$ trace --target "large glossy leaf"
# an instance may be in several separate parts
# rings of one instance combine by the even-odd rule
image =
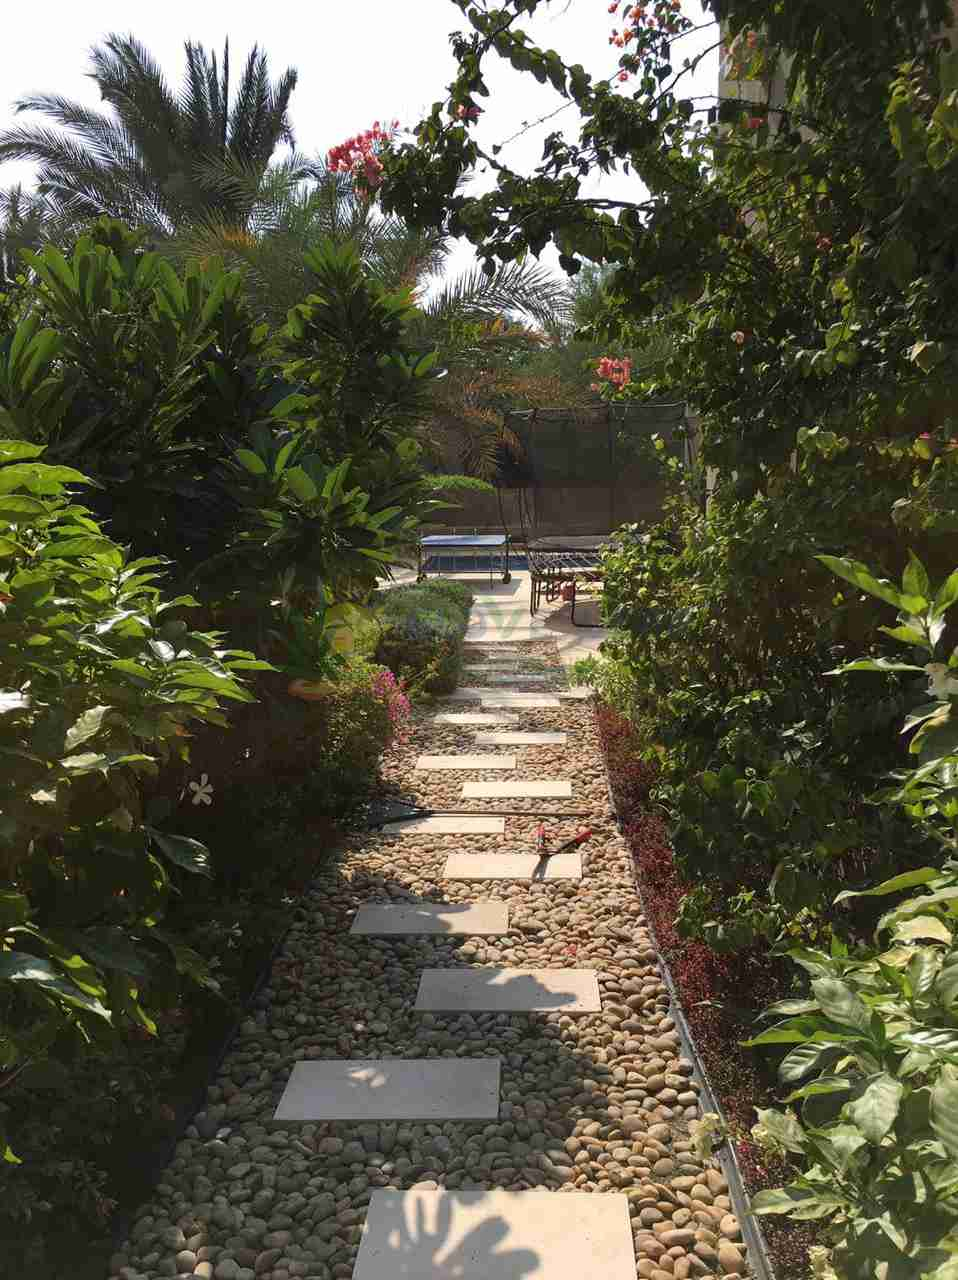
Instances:
[[[800,1155],[805,1152],[804,1132],[799,1120],[790,1112],[781,1112],[771,1109],[756,1109],[759,1122],[772,1136],[779,1143],[787,1150]]]
[[[0,982],[30,983],[36,985],[48,994],[93,1013],[107,1021],[111,1020],[111,1013],[99,1000],[85,992],[63,977],[60,971],[48,960],[25,952],[13,951],[0,952]]]
[[[870,889],[857,891],[844,891],[835,898],[836,903],[852,898],[861,897],[883,896],[927,883],[940,877],[942,871],[931,867],[924,867],[915,870],[903,873],[884,881]]]
[[[832,1020],[845,1026],[852,1027],[865,1033],[869,1032],[871,1014],[862,1000],[845,983],[833,978],[820,978],[812,982],[812,991],[819,1003],[823,1013]]]
[[[753,1213],[767,1215],[783,1215],[793,1213],[797,1208],[820,1204],[819,1196],[813,1191],[794,1186],[760,1191],[751,1198],[751,1208]]]
[[[953,1158],[958,1158],[958,1067],[946,1065],[942,1070],[931,1092],[931,1127]]]
[[[786,1083],[796,1083],[811,1072],[822,1068],[827,1064],[833,1061],[840,1049],[840,1045],[833,1043],[824,1044],[803,1044],[792,1050],[781,1063],[779,1069],[780,1078]]]
[[[212,877],[209,850],[201,843],[191,838],[162,832],[152,827],[146,827],[145,829],[166,858],[173,863],[190,872]]]
[[[71,752],[98,733],[111,710],[110,706],[94,706],[83,713],[74,723],[67,732],[65,738],[65,746],[67,751]]]
[[[846,1115],[870,1142],[878,1144],[895,1123],[905,1086],[887,1074],[882,1074],[871,1081],[860,1097],[846,1106]]]
[[[834,573],[861,590],[897,607],[902,607],[902,594],[890,581],[876,578],[864,564],[851,559],[818,554],[817,559]]]

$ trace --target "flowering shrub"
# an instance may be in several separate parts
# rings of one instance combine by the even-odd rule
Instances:
[[[395,119],[389,127],[383,127],[378,120],[368,130],[349,138],[329,150],[327,157],[327,165],[332,172],[347,172],[352,174],[358,188],[371,198],[382,181],[383,168],[378,152],[395,134],[399,127],[399,121]]]
[[[390,746],[404,745],[408,740],[410,731],[411,707],[409,698],[405,691],[404,682],[397,679],[392,671],[383,668],[374,675],[372,683],[372,695],[386,707],[392,731],[392,739]]]
[[[596,373],[599,378],[603,379],[606,387],[614,391],[619,391],[631,381],[632,361],[630,357],[617,358],[607,356],[600,358],[596,366]],[[598,391],[604,390],[603,383],[594,381],[591,385],[591,390]]]

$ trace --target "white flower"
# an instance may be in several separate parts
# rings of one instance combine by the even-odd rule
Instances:
[[[929,680],[928,692],[934,697],[945,701],[952,696],[958,696],[958,678],[950,673],[954,670],[942,663],[927,663],[924,668]]]
[[[188,784],[190,789],[194,794],[192,800],[193,806],[203,804],[210,806],[212,803],[213,788],[208,779],[208,774],[204,772],[201,774],[199,782],[192,781]]]

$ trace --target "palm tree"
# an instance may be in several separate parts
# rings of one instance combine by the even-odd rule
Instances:
[[[0,133],[0,160],[28,160],[38,163],[38,193],[47,204],[50,216],[80,222],[108,214],[162,238],[192,222],[213,219],[226,226],[245,227],[250,211],[224,184],[209,184],[204,175],[210,165],[232,166],[263,181],[278,145],[295,142],[287,111],[298,73],[290,67],[274,84],[269,80],[267,55],[256,47],[250,52],[235,91],[231,92],[229,46],[226,42],[222,64],[201,45],[186,41],[186,76],[180,91],[174,92],[148,50],[133,37],[113,34],[91,51],[91,75],[111,113],[96,111],[53,93],[19,98],[14,110],[40,112],[59,128],[37,125],[15,127]]]

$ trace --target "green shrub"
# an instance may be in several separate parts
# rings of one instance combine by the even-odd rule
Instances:
[[[410,686],[434,694],[450,693],[457,685],[462,668],[465,637],[473,595],[467,585],[437,578],[420,583],[412,583],[381,592],[376,596],[382,633],[375,649],[375,658]]]
[[[170,808],[146,810],[142,782],[169,761],[187,757],[190,724],[226,724],[221,702],[247,703],[253,697],[237,680],[238,669],[264,667],[248,654],[220,648],[218,635],[193,632],[169,611],[194,604],[187,596],[164,602],[155,586],[157,559],[132,561],[67,494],[64,486],[85,480],[77,471],[36,461],[43,449],[17,441],[0,441],[0,948],[0,1084],[28,1084],[37,1071],[47,1080],[63,1075],[61,1067],[132,1024],[153,1033],[150,1000],[184,975],[208,981],[197,956],[159,926],[177,873],[209,873],[209,853],[200,842],[165,829]],[[17,1158],[3,1139],[4,1108],[0,1105],[0,1154],[13,1164]]]
[[[842,893],[837,901],[908,894],[879,919],[873,943],[834,939],[829,951],[793,948],[786,953],[810,978],[809,998],[782,1002],[768,1012],[789,1015],[749,1043],[789,1047],[778,1071],[783,1082],[793,1087],[785,1101],[801,1105],[801,1113],[762,1111],[756,1137],[801,1158],[806,1167],[787,1187],[761,1193],[752,1201],[756,1212],[823,1221],[833,1250],[819,1257],[819,1273],[843,1280],[907,1280],[919,1274],[929,1280],[952,1280],[958,1229],[958,799],[955,783],[958,731],[958,650],[945,644],[946,613],[958,599],[958,570],[935,593],[923,566],[913,555],[898,587],[853,560],[822,556],[823,562],[857,590],[899,607],[898,626],[881,630],[910,649],[913,662],[870,656],[848,662],[832,674],[866,671],[928,679],[924,702],[912,710],[903,724],[915,766],[895,772],[895,784],[872,797],[875,804],[907,815],[929,846],[946,850],[943,868],[928,866],[898,874],[869,890]]]

